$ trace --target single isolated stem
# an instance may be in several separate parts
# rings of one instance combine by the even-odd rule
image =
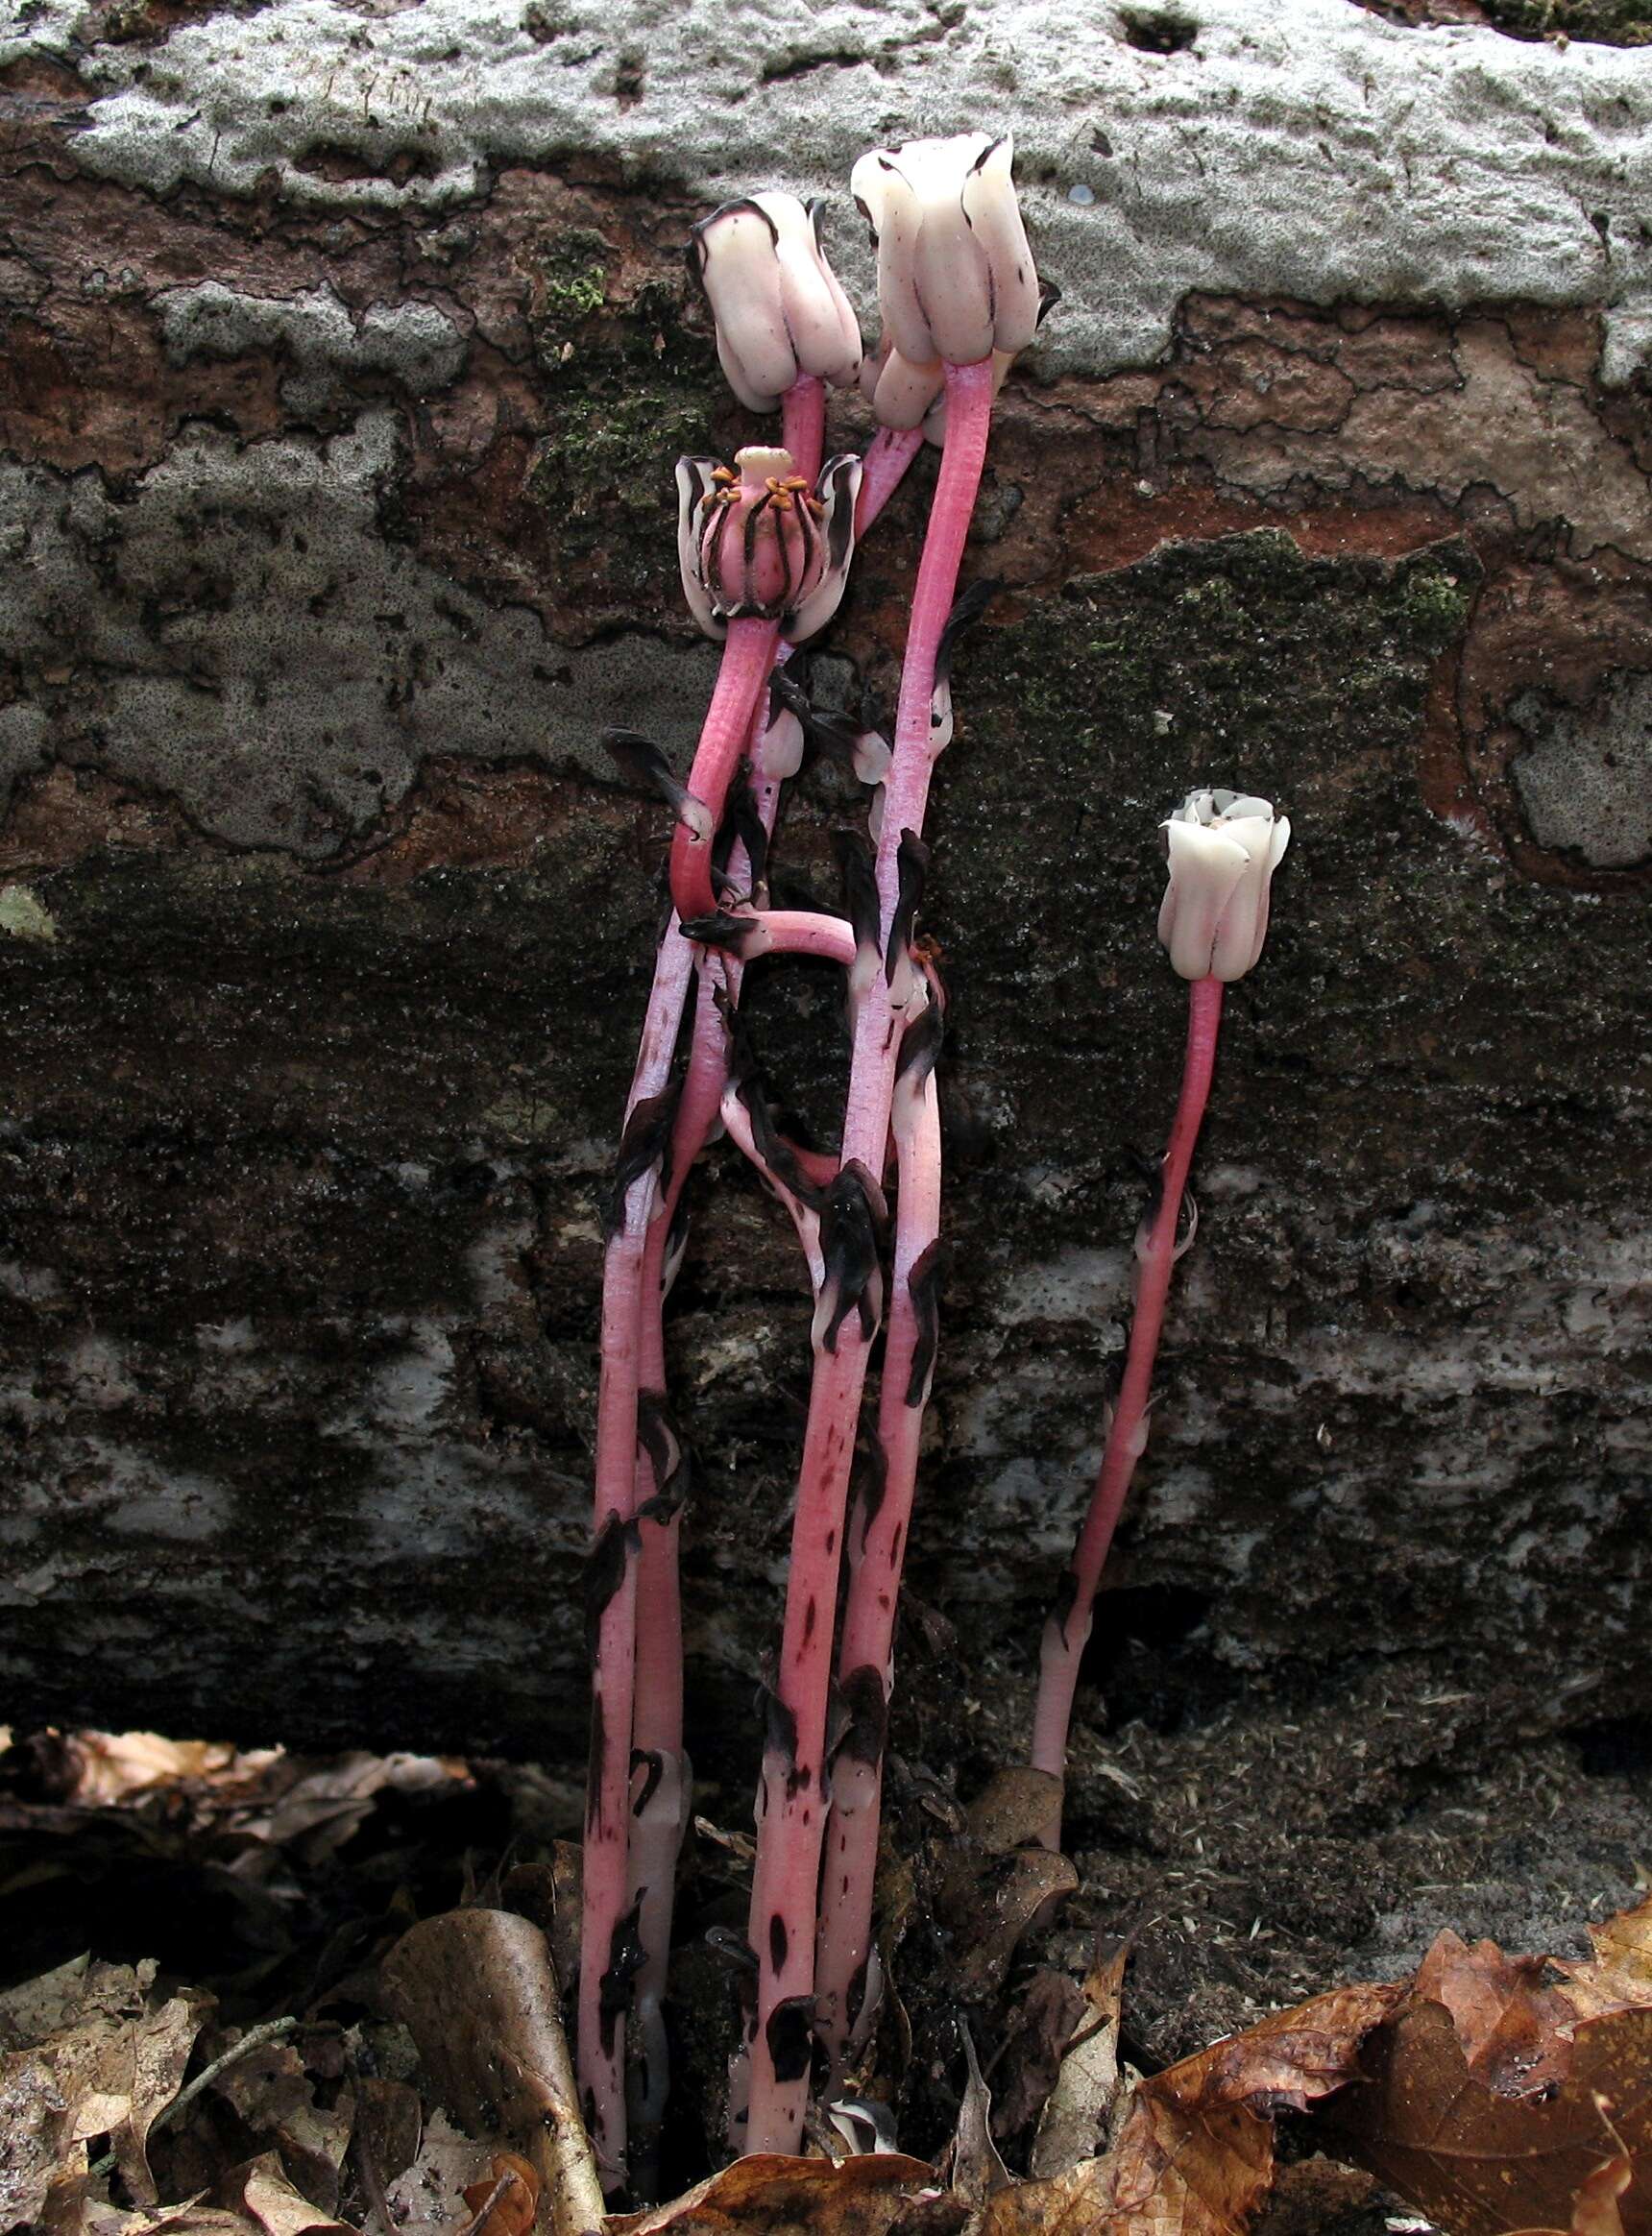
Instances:
[[[801,2148],[814,2021],[814,1956],[821,1852],[828,1801],[824,1759],[837,1589],[850,1470],[875,1315],[850,1310],[838,1327],[818,1334],[792,1538],[785,1621],[759,1794],[758,1835],[749,1939],[760,1967],[747,2091],[737,2077],[732,2102],[748,2099],[744,2130],[730,2137],[741,2151],[793,2151]],[[898,895],[898,852],[903,833],[921,834],[933,763],[931,715],[937,647],[949,615],[985,453],[992,395],[991,360],[947,370],[949,425],[915,588],[876,867],[882,944],[887,952]],[[855,1162],[880,1183],[887,1156],[894,1069],[904,1019],[887,1000],[881,974],[862,998],[857,1020],[841,1153],[845,1179]]]
[[[1222,981],[1210,976],[1190,983],[1187,1040],[1179,1099],[1162,1170],[1160,1196],[1143,1240],[1138,1241],[1139,1276],[1121,1385],[1088,1512],[1069,1567],[1059,1603],[1045,1625],[1031,1756],[1032,1766],[1062,1781],[1073,1700],[1101,1573],[1137,1461],[1146,1446],[1152,1379],[1177,1251],[1177,1233],[1189,1169],[1209,1094],[1218,1039],[1223,992]]]

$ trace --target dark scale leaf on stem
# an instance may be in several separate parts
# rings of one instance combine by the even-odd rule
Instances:
[[[681,1080],[675,1080],[657,1096],[643,1098],[636,1104],[626,1121],[620,1145],[612,1187],[602,1215],[605,1233],[611,1236],[624,1225],[626,1197],[636,1181],[652,1168],[658,1167],[662,1186],[668,1186],[670,1139],[681,1089]]]
[[[643,734],[625,729],[613,728],[603,732],[602,742],[625,779],[636,788],[653,791],[679,814],[689,796],[687,789],[672,769],[662,747]]]
[[[887,1737],[887,1702],[880,1671],[872,1664],[865,1664],[847,1673],[840,1690],[849,1716],[838,1751],[849,1759],[875,1767],[882,1760]]]
[[[638,1403],[638,1443],[649,1463],[655,1484],[655,1495],[639,1508],[639,1517],[662,1524],[669,1521],[684,1504],[691,1487],[692,1475],[688,1451],[662,1392],[644,1390],[640,1393]]]
[[[748,863],[747,882],[752,888],[764,883],[767,863],[767,835],[745,777],[749,765],[743,763],[727,795],[723,815],[713,840],[712,866],[714,885],[729,883],[729,864],[737,842],[744,847]]]
[[[908,1407],[921,1406],[927,1399],[929,1381],[935,1366],[938,1338],[938,1283],[941,1246],[938,1238],[929,1243],[911,1266],[908,1285],[918,1328],[904,1400]]]
[[[887,1463],[886,1450],[874,1427],[868,1422],[863,1422],[856,1442],[851,1482],[860,1526],[860,1543],[863,1550],[868,1534],[884,1502],[887,1490]]]
[[[610,1514],[597,1532],[587,1558],[584,1582],[587,1654],[594,1668],[599,1663],[599,1635],[603,1615],[623,1581],[626,1565],[636,1539],[635,1526],[617,1514]]]
[[[863,838],[857,833],[839,832],[837,841],[842,878],[845,913],[854,935],[857,951],[868,949],[874,954],[880,953],[880,905],[872,856]]]
[[[1056,1627],[1064,1647],[1068,1645],[1067,1624],[1075,1606],[1079,1589],[1079,1578],[1071,1568],[1063,1570],[1058,1580],[1056,1598],[1048,1620]]]
[[[640,1891],[635,1904],[616,1923],[610,1941],[608,1961],[600,1977],[598,1998],[603,2054],[611,2057],[614,2052],[617,2027],[630,2008],[632,1981],[646,1961],[640,1936],[640,1918],[644,1890]]]
[[[998,578],[983,578],[971,584],[956,600],[937,643],[935,675],[937,686],[949,680],[953,662],[959,641],[963,633],[980,619],[1001,586]]]
[[[835,1353],[838,1332],[851,1311],[858,1315],[862,1339],[869,1344],[877,1331],[881,1315],[880,1239],[885,1217],[882,1193],[866,1167],[857,1158],[843,1166],[825,1190],[820,1211],[820,1246],[824,1267],[822,1300],[830,1300],[819,1340],[824,1350]]]
[[[897,1057],[895,1077],[909,1085],[914,1094],[935,1070],[944,1036],[944,1013],[939,1003],[933,999],[905,1030]]]
[[[709,913],[683,921],[680,926],[681,936],[699,944],[730,952],[740,958],[761,928],[753,916],[720,909]]]
[[[771,1968],[776,1975],[784,1969],[789,1950],[789,1937],[784,1919],[778,1911],[771,1915],[769,1923],[769,1952]]]
[[[633,1816],[642,1817],[660,1784],[664,1774],[664,1758],[660,1750],[637,1750],[633,1749],[630,1765],[633,1777],[640,1767],[645,1771],[643,1785],[632,1805]]]
[[[909,950],[921,903],[930,858],[930,848],[914,831],[908,829],[902,831],[897,853],[897,894],[885,967],[886,980],[892,984],[898,961]]]
[[[824,1199],[824,1190],[805,1174],[792,1144],[776,1129],[766,1097],[762,1069],[741,1016],[719,987],[715,997],[731,1037],[729,1076],[738,1097],[748,1112],[756,1153],[777,1181],[806,1208],[818,1211]]]
[[[797,1743],[796,1717],[773,1687],[765,1683],[759,1691],[765,1725],[765,1755],[775,1757],[786,1766],[789,1776],[795,1767]]]
[[[808,744],[829,758],[851,767],[865,725],[836,710],[817,710],[813,706],[800,685],[784,669],[777,669],[771,681],[770,708],[790,712],[798,719]]]

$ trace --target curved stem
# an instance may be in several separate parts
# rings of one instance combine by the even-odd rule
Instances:
[[[759,1963],[757,2005],[749,2044],[749,2098],[744,2131],[732,2137],[741,2151],[792,2151],[800,2147],[807,2095],[821,1848],[828,1800],[823,1753],[832,1667],[832,1638],[844,1513],[870,1338],[852,1312],[837,1331],[833,1349],[817,1341],[795,1517],[771,1736],[763,1763],[749,1939]],[[887,946],[898,892],[898,851],[903,831],[921,832],[933,763],[930,719],[938,643],[949,614],[985,452],[992,394],[992,362],[948,369],[948,434],[915,587],[877,863],[882,940]],[[859,1161],[875,1179],[884,1173],[901,1019],[882,993],[881,976],[859,1006],[842,1143],[842,1164]]]
[[[779,621],[738,620],[730,621],[717,680],[688,782],[689,792],[710,810],[708,825],[703,833],[680,821],[673,835],[670,862],[670,893],[679,917],[685,920],[711,913],[715,907],[711,863],[716,831],[737,765],[747,748],[754,717],[773,666],[779,632]]]
[[[1223,984],[1211,976],[1190,984],[1187,1039],[1179,1099],[1162,1170],[1160,1197],[1143,1238],[1138,1239],[1139,1276],[1121,1385],[1091,1502],[1067,1572],[1061,1600],[1045,1624],[1031,1755],[1032,1766],[1062,1780],[1072,1705],[1099,1580],[1137,1461],[1146,1444],[1151,1385],[1177,1249],[1177,1232],[1188,1172],[1209,1094],[1219,1032]]]

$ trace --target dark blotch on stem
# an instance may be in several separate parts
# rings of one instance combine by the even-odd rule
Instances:
[[[813,2000],[806,1995],[782,2000],[769,2014],[765,2029],[765,2039],[776,2080],[784,2085],[807,2078],[810,2071],[813,2040]]]
[[[848,1719],[838,1750],[841,1755],[875,1768],[882,1760],[887,1737],[887,1703],[880,1671],[872,1665],[866,1663],[849,1672],[842,1683],[841,1692]]]
[[[917,1330],[904,1401],[908,1407],[919,1407],[926,1401],[928,1381],[935,1366],[938,1338],[938,1281],[941,1247],[938,1238],[926,1246],[911,1267],[908,1281]]]
[[[784,1968],[789,1949],[789,1936],[783,1917],[776,1911],[771,1916],[769,1924],[769,1949],[771,1968],[777,1976]]]

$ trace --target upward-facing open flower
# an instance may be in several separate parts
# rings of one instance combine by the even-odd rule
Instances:
[[[1171,876],[1158,919],[1158,936],[1178,974],[1194,982],[1210,976],[1227,983],[1248,974],[1259,958],[1267,930],[1271,878],[1290,840],[1290,822],[1262,798],[1208,790],[1193,791],[1161,826]]]
[[[767,192],[727,203],[692,229],[690,266],[704,286],[714,315],[719,359],[731,386],[748,409],[772,411],[800,376],[814,376],[839,386],[853,384],[860,373],[862,347],[857,318],[819,246],[817,207],[788,194]]]
[[[781,620],[793,642],[808,638],[827,623],[840,602],[854,542],[854,516],[862,471],[860,459],[843,455],[828,462],[812,493],[786,450],[751,447],[738,452],[733,470],[709,459],[686,457],[678,461],[679,558],[685,595],[704,633],[720,640],[730,620]]]
[[[996,350],[1013,354],[1032,341],[1040,313],[1039,286],[1011,181],[1012,141],[980,134],[909,142],[895,150],[872,150],[854,165],[851,187],[871,227],[878,250],[880,301],[885,326],[899,357],[914,370],[940,361],[977,363]]]

